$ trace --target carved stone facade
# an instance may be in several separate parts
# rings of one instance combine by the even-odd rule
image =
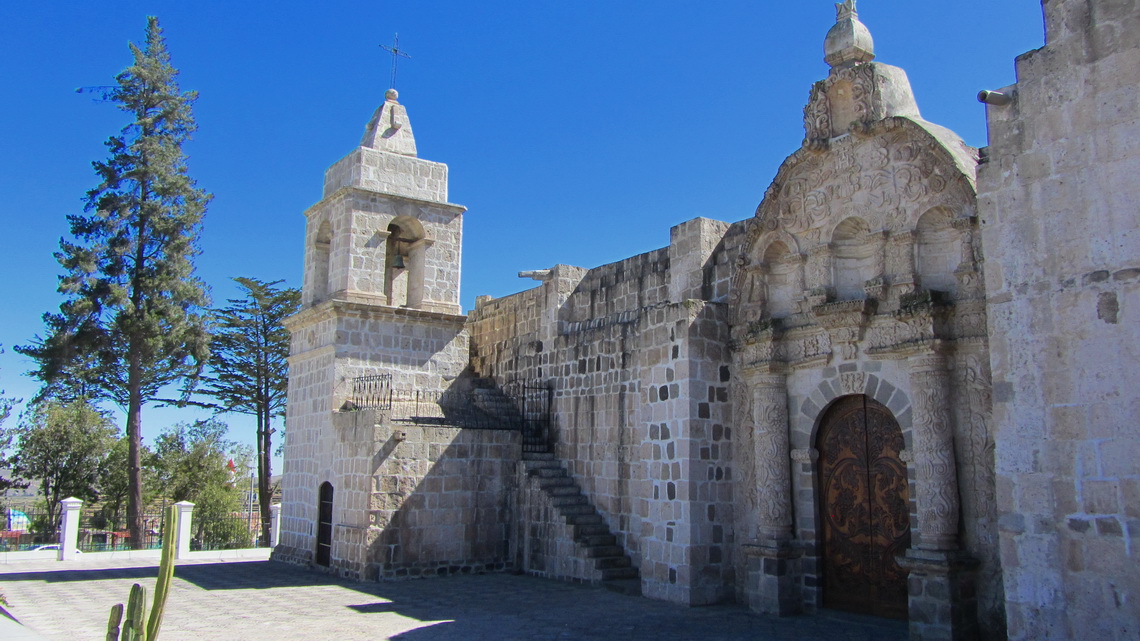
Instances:
[[[498,300],[482,296],[469,316],[457,316],[461,207],[447,204],[445,167],[417,159],[406,114],[392,96],[374,117],[362,147],[328,171],[325,199],[309,211],[304,312],[294,317],[282,558],[311,562],[319,484],[336,483],[333,566],[348,575],[398,577],[456,568],[505,568],[581,582],[637,577],[644,595],[693,606],[735,599],[760,612],[786,616],[844,604],[831,581],[843,571],[848,588],[892,604],[881,613],[908,618],[912,639],[996,639],[1009,638],[1075,638],[1083,625],[1101,639],[1134,637],[1137,579],[1131,541],[1138,531],[1134,395],[1121,392],[1135,333],[1118,333],[1137,294],[1140,269],[1126,262],[1134,216],[1120,218],[1118,249],[1108,253],[1072,211],[1111,216],[1071,193],[1091,171],[1060,158],[1048,180],[1042,172],[1057,147],[1080,159],[1091,153],[1119,196],[1116,211],[1135,211],[1135,120],[1110,112],[1121,135],[1046,139],[1030,159],[1028,124],[1051,119],[1046,108],[1009,102],[989,111],[994,145],[983,168],[983,197],[975,193],[980,154],[949,131],[922,119],[903,70],[875,62],[870,33],[846,0],[824,45],[831,72],[812,87],[804,114],[805,142],[784,161],[752,217],[732,224],[696,218],[671,229],[669,246],[589,270],[563,265],[523,273],[539,286]],[[427,391],[534,380],[549,392],[549,426],[540,434],[458,428],[399,430],[383,412],[349,412],[348,380],[378,370]],[[1134,105],[1138,49],[1108,50],[1091,63],[1072,54],[1098,21],[1129,34],[1127,3],[1046,0],[1046,10],[1062,48],[1022,59],[1032,94],[1051,105],[1051,57],[1093,68],[1119,104]],[[1059,242],[1066,258],[1047,258],[1036,237],[1037,211],[1051,211],[1047,194],[1064,195],[1067,209],[1049,223],[1089,242]],[[1104,108],[1091,92],[1065,114],[1075,122]],[[437,525],[458,536],[457,522],[471,525],[463,546],[431,533]],[[888,541],[859,517],[891,519]],[[1079,314],[1095,310],[1097,332]],[[1080,612],[1067,612],[1066,598],[1082,604]],[[595,554],[622,554],[601,565]]]

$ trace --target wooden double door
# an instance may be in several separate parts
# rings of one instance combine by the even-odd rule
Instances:
[[[840,398],[825,413],[818,434],[823,603],[824,607],[879,616],[906,619],[908,605],[907,574],[896,561],[910,546],[910,533],[907,472],[899,457],[904,445],[901,429],[891,413],[885,406],[863,395]]]

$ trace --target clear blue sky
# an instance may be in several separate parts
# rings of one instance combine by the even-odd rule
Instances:
[[[105,157],[104,141],[126,123],[121,111],[74,92],[78,86],[107,85],[131,61],[126,42],[142,40],[146,14],[159,16],[183,89],[198,91],[198,132],[187,148],[192,176],[215,197],[206,217],[198,268],[218,304],[234,294],[229,277],[252,276],[301,285],[304,210],[319,199],[324,169],[358,145],[364,126],[389,85],[391,61],[379,47],[396,33],[412,58],[401,62],[397,85],[415,130],[420,156],[450,165],[450,200],[466,206],[462,301],[469,310],[477,294],[505,295],[533,285],[515,273],[562,263],[591,267],[668,244],[669,227],[698,215],[732,222],[751,216],[782,160],[801,144],[802,112],[811,84],[827,75],[821,44],[836,15],[832,1],[690,0],[473,1],[275,2],[15,2],[0,2],[0,142],[0,275],[4,304],[0,308],[0,386],[10,396],[30,397],[37,383],[22,376],[30,364],[10,350],[42,331],[41,313],[58,308],[56,250],[69,213],[80,212],[85,191],[97,184],[90,162]],[[986,144],[984,114],[974,94],[1015,82],[1013,57],[1043,44],[1041,8],[1037,0],[959,0],[955,2],[860,0],[860,17],[874,35],[878,61],[906,68],[924,117],[959,132],[974,147]],[[144,438],[151,439],[162,428],[191,414],[151,409],[144,416]],[[253,443],[251,423],[231,418],[234,438]]]

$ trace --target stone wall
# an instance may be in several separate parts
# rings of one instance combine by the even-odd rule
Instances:
[[[385,412],[362,410],[332,412],[330,429],[321,434],[320,449],[332,460],[313,463],[330,471],[313,481],[330,482],[334,489],[334,523],[330,571],[352,579],[404,578],[502,570],[511,566],[509,542],[516,490],[515,471],[521,445],[518,431],[469,429],[417,425],[391,420]],[[273,555],[282,560],[311,565],[316,544],[316,484],[310,490],[312,508],[302,519],[292,513],[289,531],[282,527],[281,543]],[[291,495],[298,496],[303,488],[291,487]],[[296,511],[300,501],[286,503]]]
[[[416,390],[437,391],[464,385],[463,373],[467,364],[467,336],[463,328],[464,317],[416,310],[405,310],[334,300],[306,309],[288,321],[292,332],[286,450],[282,488],[284,499],[281,516],[281,557],[304,563],[312,562],[315,544],[319,486],[326,481],[334,484],[336,522],[343,525],[334,538],[338,541],[353,541],[335,558],[346,559],[347,574],[357,573],[370,562],[362,550],[370,545],[365,536],[372,490],[368,482],[375,470],[374,452],[354,440],[346,441],[334,422],[346,405],[363,401],[354,397],[353,380],[364,375],[391,374],[394,393],[410,394]]]
[[[744,228],[698,218],[673,228],[669,247],[589,270],[560,265],[540,274],[542,286],[497,300],[480,299],[469,321],[473,373],[503,382],[514,380],[544,381],[554,389],[550,445],[642,572],[643,588],[650,596],[691,604],[719,601],[732,593],[732,486],[726,316],[724,307],[701,299],[726,299],[731,276],[730,249],[738,245]],[[552,539],[542,543],[544,565],[525,568],[538,573],[566,573],[575,568],[552,567],[551,551],[567,546],[536,508],[535,517]],[[592,569],[583,566],[581,580],[593,580]]]
[[[996,431],[997,498],[1010,639],[1135,639],[1140,618],[1140,572],[1135,543],[1140,535],[1140,453],[1136,428],[1140,398],[1132,382],[1140,356],[1137,335],[1140,300],[1140,237],[1136,235],[1140,164],[1140,8],[1134,0],[1045,0],[1047,46],[1017,58],[1018,84],[1003,90],[1013,102],[987,107],[991,144],[979,174],[979,210],[983,219]]]

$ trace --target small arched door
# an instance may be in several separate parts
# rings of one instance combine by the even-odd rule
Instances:
[[[906,619],[908,606],[907,573],[899,565],[895,557],[903,555],[910,546],[907,472],[899,456],[905,445],[899,425],[887,407],[863,395],[840,398],[825,412],[818,434],[821,528],[823,607],[879,616]]]
[[[319,488],[319,513],[317,527],[316,564],[326,567],[330,566],[333,524],[333,487],[331,483],[325,482]]]

